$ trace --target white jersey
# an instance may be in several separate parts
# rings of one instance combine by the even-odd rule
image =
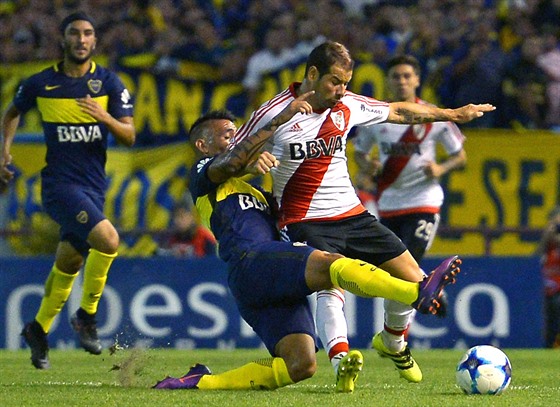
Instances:
[[[368,125],[385,121],[389,113],[388,103],[347,92],[334,108],[312,113],[308,115],[296,114],[290,121],[279,127],[272,137],[268,149],[280,162],[279,167],[272,169],[273,185],[273,192],[280,208],[280,226],[302,221],[333,220],[342,219],[365,211],[353,187],[347,167],[346,148],[347,134],[354,125]],[[294,83],[290,87],[261,106],[237,132],[235,143],[252,134],[269,122],[297,97],[295,90],[299,83]]]
[[[443,191],[437,179],[427,177],[422,168],[430,161],[436,162],[436,146],[440,142],[449,156],[457,153],[462,149],[465,137],[454,122],[436,122],[419,125],[408,125],[385,123],[373,126],[359,128],[356,136],[352,141],[357,152],[369,154],[376,143],[379,148],[379,158],[383,168],[382,172],[378,179],[378,186],[377,195],[379,215],[383,217],[397,216],[409,213],[438,213],[445,197]],[[428,103],[417,98],[417,103],[427,104]]]

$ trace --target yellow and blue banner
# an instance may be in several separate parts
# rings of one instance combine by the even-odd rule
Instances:
[[[428,255],[467,254],[528,255],[534,252],[540,232],[545,225],[548,212],[560,202],[560,135],[544,131],[486,130],[465,130],[468,161],[466,168],[449,174],[441,180],[447,195],[442,211],[442,227]],[[252,109],[240,83],[218,81],[212,75],[207,78],[198,70],[196,76],[190,76],[187,68],[182,77],[176,78],[155,74],[141,65],[131,63],[119,68],[118,74],[135,98],[134,118],[138,136],[137,146],[131,149],[110,148],[107,171],[110,180],[106,213],[121,231],[166,229],[172,202],[185,192],[188,170],[193,161],[193,153],[188,143],[188,129],[199,116],[209,110],[227,108],[240,118],[247,117]],[[18,139],[42,141],[40,117],[35,110],[24,115],[20,132],[29,136],[17,138],[12,151],[18,177],[15,188],[9,199],[9,225],[13,228],[38,228],[42,233],[29,236],[23,245],[14,243],[18,253],[34,252],[34,241],[53,230],[48,220],[40,217],[39,173],[44,155],[43,147],[35,143],[17,143]],[[371,95],[379,99],[386,98],[383,70],[371,63],[358,63],[355,69],[351,85],[353,91]],[[21,80],[52,63],[0,66],[0,99],[2,110],[7,107]],[[271,97],[303,76],[304,64],[300,63],[267,76],[258,103]],[[132,255],[148,253],[153,243],[149,237],[140,235],[123,242],[125,246],[121,252]],[[350,158],[349,165],[351,174],[355,174],[355,165]],[[348,156],[352,157],[352,144],[348,143]],[[101,57],[98,62],[103,65],[105,61]]]

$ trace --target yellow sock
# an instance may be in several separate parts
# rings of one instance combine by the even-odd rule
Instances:
[[[362,297],[380,297],[401,302],[407,304],[412,304],[418,297],[419,283],[409,282],[392,276],[387,272],[368,263],[361,261],[348,258],[340,258],[331,264],[330,270],[331,280],[336,287],[340,287]]]
[[[203,376],[197,386],[200,389],[232,389],[247,390],[251,389],[258,390],[271,390],[292,384],[293,382],[289,375],[285,362],[282,358],[266,358],[249,363],[236,369],[219,374],[207,375]]]
[[[71,275],[64,273],[57,268],[54,264],[45,284],[45,292],[35,319],[41,326],[46,333],[48,333],[50,329],[54,319],[60,312],[67,300],[71,292],[73,283],[78,273]]]
[[[94,315],[97,311],[98,304],[106,282],[109,269],[117,253],[111,254],[103,253],[91,248],[84,267],[83,293],[80,307],[89,314]]]

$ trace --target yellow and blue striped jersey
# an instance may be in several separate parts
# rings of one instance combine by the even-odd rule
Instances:
[[[90,70],[83,77],[77,78],[66,76],[62,70],[62,63],[50,67],[26,79],[19,88],[13,102],[18,111],[24,113],[33,108],[37,108],[41,115],[47,151],[46,156],[46,166],[42,172],[43,182],[68,183],[80,185],[102,191],[106,188],[105,169],[108,129],[91,116],[81,111],[75,99],[90,96],[115,118],[129,117],[133,116],[133,107],[130,94],[115,73],[92,62]]]
[[[239,178],[231,178],[223,183],[215,184],[207,178],[207,169],[215,157],[201,159],[192,167],[189,188],[204,225],[212,231],[219,243],[219,255],[222,260],[231,263],[238,261],[248,249],[254,245],[269,241],[278,241],[279,237],[275,218],[272,214],[271,207],[274,203],[272,196],[258,187],[254,186]]]

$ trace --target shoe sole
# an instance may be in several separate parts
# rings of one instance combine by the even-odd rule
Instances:
[[[437,267],[445,269],[443,270],[444,275],[442,279],[438,284],[438,288],[434,291],[434,295],[427,306],[423,302],[424,300],[419,303],[417,309],[424,308],[423,313],[430,313],[436,315],[441,305],[439,301],[446,286],[456,283],[456,276],[461,271],[459,266],[462,264],[462,260],[456,255],[445,260]],[[430,274],[428,278],[432,279],[434,275]],[[429,285],[430,281],[426,284]]]
[[[352,350],[341,360],[339,367],[339,375],[338,373],[339,380],[337,380],[336,391],[342,393],[349,393],[353,392],[357,378],[363,367],[363,355],[358,351]]]

